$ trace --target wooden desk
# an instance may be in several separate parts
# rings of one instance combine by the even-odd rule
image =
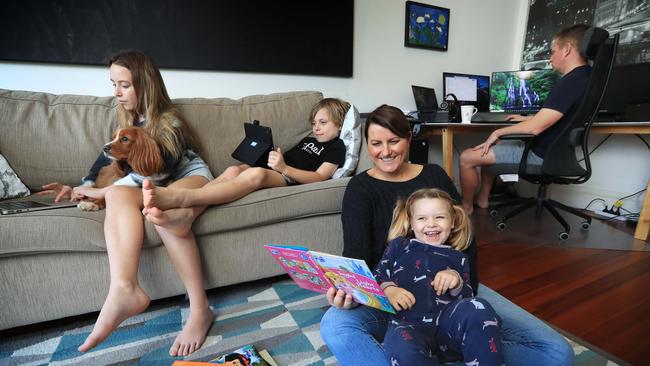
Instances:
[[[474,123],[470,124],[450,123],[428,123],[422,125],[422,131],[420,137],[427,138],[438,135],[442,135],[442,153],[443,167],[449,176],[453,178],[453,142],[454,134],[469,134],[490,131],[512,125],[501,123]],[[650,134],[650,122],[595,122],[591,128],[591,132],[601,134]]]
[[[454,134],[464,134],[491,131],[512,124],[494,123],[476,123],[470,124],[448,123],[431,123],[422,125],[422,137],[427,138],[438,135],[442,135],[442,150],[443,168],[453,180],[453,142]],[[650,122],[597,122],[592,125],[591,132],[601,134],[650,134]],[[650,232],[650,182],[648,182],[648,190],[645,194],[645,198],[635,233],[635,238],[641,240],[647,240]]]

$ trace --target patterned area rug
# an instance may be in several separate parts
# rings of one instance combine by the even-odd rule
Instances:
[[[209,291],[210,304],[218,315],[203,348],[185,359],[207,361],[247,344],[252,344],[259,350],[266,349],[279,365],[339,365],[319,336],[319,321],[328,306],[324,296],[298,288],[288,277],[278,277]],[[0,343],[0,365],[171,365],[176,358],[168,356],[168,350],[187,316],[187,301],[180,297],[155,302],[145,313],[127,320],[106,340],[92,351],[86,354],[78,353],[76,349],[91,331],[96,315],[68,319],[3,333]],[[576,354],[576,365],[586,366],[607,365],[618,365],[586,347],[570,340]]]

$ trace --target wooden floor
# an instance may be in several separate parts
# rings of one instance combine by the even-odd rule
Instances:
[[[548,214],[538,221],[531,212],[513,220],[504,232],[495,229],[495,219],[489,217],[486,210],[477,210],[472,217],[479,246],[479,271],[480,281],[515,303],[554,326],[577,337],[617,358],[633,365],[650,365],[650,244],[633,238],[633,227],[628,227],[623,224],[612,225],[600,220],[594,220],[590,229],[585,231],[579,229],[580,219],[574,219],[567,215],[563,215],[574,228],[568,241],[562,241],[557,237],[562,228]]]

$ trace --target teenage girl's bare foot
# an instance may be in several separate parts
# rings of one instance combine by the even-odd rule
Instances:
[[[86,352],[107,338],[124,320],[145,310],[149,306],[150,299],[146,293],[137,285],[128,284],[126,285],[112,285],[93,329],[82,345],[78,347],[78,352]]]
[[[145,211],[153,207],[156,207],[162,210],[181,207],[182,202],[182,198],[179,193],[179,189],[174,189],[162,187],[155,187],[149,179],[145,179],[142,186],[143,204],[145,208]]]
[[[164,211],[156,207],[152,207],[147,210],[143,210],[146,220],[154,224],[165,228],[177,236],[184,236],[191,230],[194,217],[193,210],[190,208],[172,209]]]
[[[207,333],[214,320],[215,317],[208,305],[200,309],[191,309],[189,317],[181,332],[176,338],[169,351],[170,356],[186,356],[194,352],[200,348],[206,339]]]

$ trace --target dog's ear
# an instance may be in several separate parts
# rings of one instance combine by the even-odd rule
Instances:
[[[128,163],[135,172],[143,176],[151,176],[162,171],[164,164],[160,150],[156,142],[149,133],[142,129],[138,128],[134,136],[135,138],[127,159]]]

